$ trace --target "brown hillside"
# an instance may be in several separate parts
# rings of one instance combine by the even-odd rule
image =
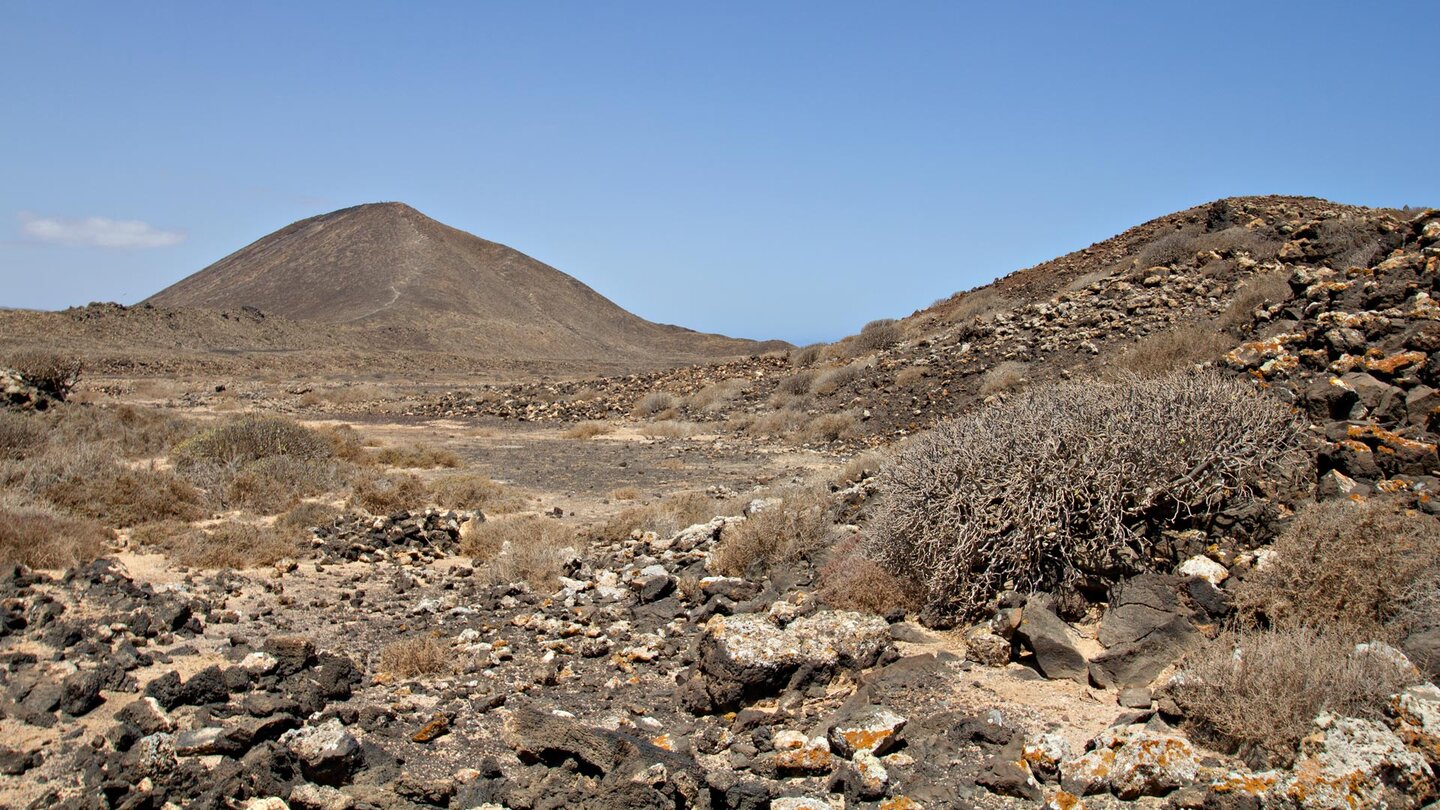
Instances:
[[[508,247],[442,224],[401,203],[376,203],[349,208],[299,221],[263,238],[149,298],[144,304],[177,309],[238,310],[247,306],[292,320],[402,331],[409,348],[458,352],[509,360],[680,360],[748,354],[768,346],[649,322],[627,312],[576,279]]]

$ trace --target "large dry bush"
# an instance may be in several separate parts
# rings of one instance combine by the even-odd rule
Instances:
[[[1184,713],[1193,733],[1218,747],[1241,756],[1257,767],[1286,766],[1293,761],[1299,741],[1310,731],[1313,719],[1323,711],[1351,717],[1378,717],[1391,696],[1417,680],[1413,671],[1380,651],[1357,650],[1356,643],[1365,637],[1332,630],[1324,631],[1302,626],[1275,630],[1257,630],[1225,633],[1186,658],[1168,690]]]
[[[385,474],[372,471],[360,471],[351,480],[350,506],[359,506],[372,514],[382,515],[411,510],[424,506],[431,496],[424,482],[415,475],[407,473]]]
[[[8,565],[21,564],[35,568],[64,568],[88,562],[104,553],[106,542],[112,538],[112,533],[95,521],[61,514],[42,506],[0,505],[0,561]]]
[[[1162,236],[1146,245],[1137,255],[1138,263],[1142,269],[1157,266],[1171,266],[1188,264],[1194,257],[1196,252],[1195,242],[1196,235],[1188,231],[1177,231]]]
[[[781,503],[769,506],[752,514],[744,521],[726,529],[711,558],[715,570],[729,576],[741,576],[755,568],[764,569],[792,561],[826,546],[834,523],[834,510],[822,488],[798,488],[783,494]]]
[[[249,414],[230,419],[181,442],[172,453],[176,471],[191,482],[205,490],[214,504],[222,508],[247,508],[266,514],[286,509],[301,498],[325,493],[342,485],[345,470],[334,457],[338,434],[325,434],[283,417]]]
[[[1101,585],[1124,573],[1167,562],[1151,559],[1161,529],[1203,525],[1220,509],[1252,498],[1267,477],[1289,472],[1299,432],[1288,408],[1247,384],[1211,374],[1176,374],[1147,380],[1069,382],[1030,391],[946,423],[909,443],[881,475],[884,500],[871,526],[870,553],[896,575],[924,584],[926,604],[944,613],[982,614],[1000,590],[1045,591],[1072,590],[1086,581]]]
[[[1130,346],[1116,359],[1115,366],[1120,372],[1146,376],[1162,375],[1216,361],[1234,345],[1234,341],[1222,332],[1199,324],[1187,324],[1143,338]]]
[[[780,393],[791,397],[807,395],[810,391],[813,382],[816,375],[814,371],[806,369],[779,380],[776,386],[776,391]]]
[[[1417,582],[1440,568],[1440,520],[1408,509],[1396,500],[1373,500],[1357,503],[1345,499],[1307,506],[1300,511],[1274,544],[1275,558],[1260,570],[1253,572],[1231,591],[1241,615],[1279,626],[1311,624],[1345,628],[1391,641],[1400,637],[1396,619],[1404,613]]]
[[[135,458],[161,454],[194,431],[194,422],[161,409],[121,404],[106,406],[70,406],[50,413],[52,437],[55,442],[101,444],[109,446],[124,457]]]
[[[173,455],[177,468],[204,463],[234,465],[276,456],[286,456],[308,459],[326,459],[332,456],[332,445],[322,434],[291,419],[270,415],[249,414],[233,418],[188,439],[175,448]]]
[[[813,365],[820,360],[823,356],[828,344],[818,343],[791,349],[788,355],[787,360],[790,365],[796,367],[805,367]]]

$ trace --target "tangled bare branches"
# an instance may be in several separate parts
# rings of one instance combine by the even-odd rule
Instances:
[[[1074,382],[1032,391],[944,424],[902,450],[880,479],[886,499],[871,528],[870,554],[896,574],[924,584],[926,603],[946,613],[979,614],[1002,589],[1065,590],[1088,578],[1100,582],[1166,562],[1150,559],[1152,542],[1162,529],[1198,524],[1229,505],[1255,496],[1267,477],[1284,473],[1296,456],[1298,429],[1288,408],[1244,383],[1211,374],[1182,373],[1140,380]]]

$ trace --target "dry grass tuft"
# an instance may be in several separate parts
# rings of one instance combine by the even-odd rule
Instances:
[[[196,520],[204,516],[201,492],[168,472],[154,469],[124,469],[117,466],[101,474],[72,477],[60,481],[45,490],[45,497],[58,506],[74,514],[98,519],[111,526],[126,527],[158,520]]]
[[[1013,361],[1003,361],[985,372],[982,376],[978,392],[983,396],[988,396],[1014,390],[1019,388],[1028,382],[1029,364]]]
[[[373,453],[377,463],[393,467],[413,469],[456,468],[461,466],[461,460],[455,453],[449,450],[422,443],[418,443],[407,447],[394,446],[381,448]]]
[[[384,515],[420,508],[429,500],[430,493],[422,480],[410,473],[384,474],[362,470],[351,482],[350,506],[359,506],[374,515]]]
[[[751,515],[744,521],[727,529],[712,555],[715,570],[729,576],[743,576],[755,568],[767,568],[793,561],[825,546],[833,527],[833,509],[825,492],[819,488],[801,488],[785,493],[780,504],[771,506]]]
[[[60,514],[42,506],[18,506],[12,507],[0,506],[0,561],[7,565],[21,564],[34,568],[63,568],[86,563],[103,554],[107,543],[114,535],[95,521]]]
[[[170,560],[182,565],[207,569],[229,568],[244,569],[270,565],[282,559],[298,557],[300,551],[296,532],[243,522],[224,522],[208,528],[199,528],[173,521],[165,521],[138,527],[132,535],[133,541],[145,548],[164,552]]]
[[[866,374],[874,365],[874,358],[864,358],[839,367],[830,369],[820,373],[815,379],[811,387],[811,392],[818,395],[829,395],[864,378]]]
[[[602,421],[585,421],[572,426],[563,433],[565,438],[584,440],[615,432],[615,426]]]
[[[792,349],[789,353],[787,359],[789,365],[799,368],[811,366],[820,361],[824,355],[828,345],[822,342]]]
[[[565,565],[580,550],[581,544],[574,529],[553,519],[530,515],[520,515],[479,523],[462,541],[462,552],[471,556],[478,562],[489,563],[488,576],[492,582],[503,583],[525,581],[538,590],[545,591],[554,589]]]
[[[1382,655],[1357,653],[1355,645],[1361,638],[1342,632],[1296,627],[1279,630],[1235,632],[1223,634],[1183,660],[1178,677],[1169,689],[1183,711],[1193,732],[1224,750],[1238,754],[1257,767],[1287,766],[1293,761],[1300,739],[1310,732],[1312,720],[1323,711],[1360,718],[1378,718],[1390,696],[1417,680],[1413,674]]]
[[[642,493],[637,487],[631,486],[614,489],[608,495],[609,499],[623,501],[632,501],[638,499]]]
[[[1115,365],[1124,372],[1144,376],[1157,376],[1215,361],[1234,346],[1234,340],[1222,332],[1200,325],[1185,325],[1141,339],[1129,347],[1115,360]]]
[[[829,606],[840,609],[853,610],[885,615],[897,610],[908,612],[918,608],[920,604],[913,598],[917,588],[903,582],[865,555],[858,535],[849,538],[836,545],[820,572],[819,596]]]
[[[647,438],[656,439],[671,439],[692,437],[701,431],[700,426],[692,422],[672,421],[668,420],[649,423],[640,428],[640,433]]]
[[[1293,293],[1289,284],[1290,273],[1284,270],[1273,270],[1252,277],[1244,282],[1238,289],[1230,304],[1218,320],[1221,327],[1228,330],[1244,329],[1254,322],[1254,311],[1258,308],[1284,302],[1290,299]]]
[[[488,514],[501,514],[522,510],[526,504],[526,498],[522,493],[478,473],[459,473],[433,479],[429,484],[430,493],[436,505],[449,509],[480,510]]]
[[[324,526],[331,523],[343,514],[342,510],[329,504],[312,501],[306,501],[296,505],[277,518],[275,524],[277,530],[294,533],[305,532],[312,528]]]
[[[711,497],[700,491],[675,493],[655,503],[627,508],[592,531],[597,538],[607,540],[617,540],[629,537],[636,531],[642,532],[653,531],[659,536],[668,537],[683,529],[696,524],[707,522],[717,516],[728,514],[737,514],[740,510],[738,505]]]
[[[1440,520],[1408,509],[1396,500],[1371,500],[1360,503],[1339,500],[1305,506],[1275,542],[1276,558],[1262,569],[1251,573],[1231,591],[1241,615],[1278,626],[1312,624],[1341,628],[1391,641],[1398,639],[1397,617],[1404,613],[1416,583],[1440,567]]]
[[[632,415],[639,418],[654,416],[676,408],[678,403],[675,396],[667,392],[659,391],[647,394],[637,401],[632,410]]]
[[[903,337],[903,331],[898,321],[892,318],[885,318],[872,321],[866,324],[854,339],[855,348],[861,352],[868,352],[881,350],[889,348],[900,342]]]
[[[860,421],[858,414],[854,411],[845,411],[837,413],[822,414],[806,420],[802,426],[788,434],[787,438],[792,441],[806,443],[829,443],[837,441],[855,439],[860,435],[859,429]]]
[[[380,652],[377,668],[379,673],[393,678],[406,679],[449,674],[454,671],[455,655],[450,646],[433,634],[413,636],[387,644]]]

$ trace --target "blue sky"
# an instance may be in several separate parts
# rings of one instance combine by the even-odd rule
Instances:
[[[873,318],[905,315],[946,295],[1099,240],[1152,217],[1226,195],[1300,193],[1367,205],[1440,205],[1440,163],[1433,151],[1440,115],[1433,84],[1440,3],[991,3],[929,2],[549,3],[11,2],[0,7],[0,307],[57,308],[101,299],[132,303],[292,220],[367,201],[402,200],[443,222],[507,244],[570,273],[641,316],[709,331],[802,343],[839,338]]]

